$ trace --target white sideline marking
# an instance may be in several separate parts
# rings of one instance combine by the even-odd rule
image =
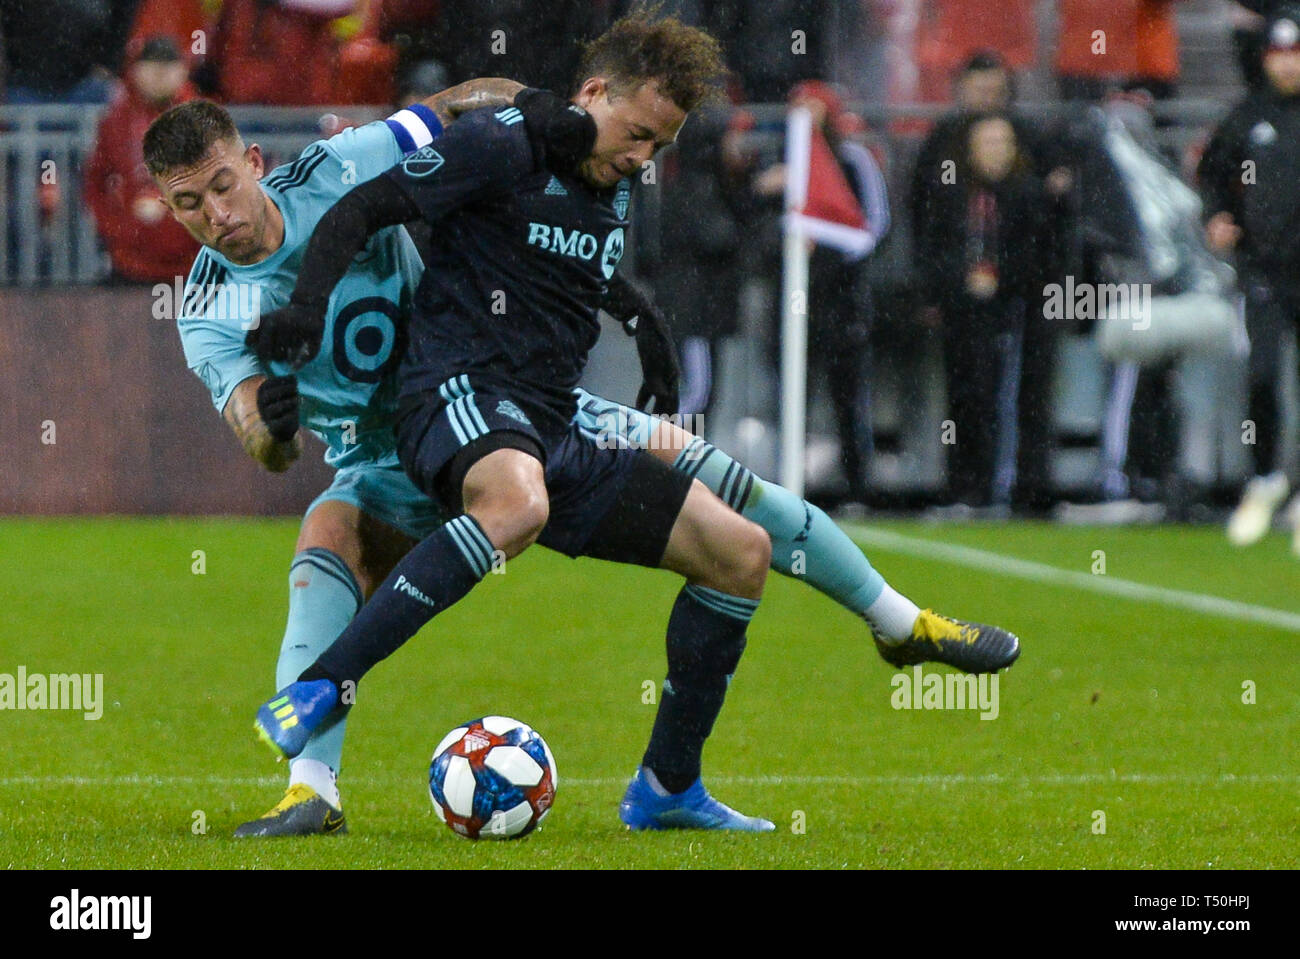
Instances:
[[[985,774],[912,774],[849,776],[716,776],[709,779],[710,786],[809,786],[813,785],[858,786],[1044,785],[1141,784],[1238,784],[1300,783],[1300,774],[1202,774],[1092,773],[1021,776],[989,773]],[[99,777],[59,776],[21,776],[0,778],[0,787],[56,785],[104,787],[139,786],[162,788],[185,785],[206,786],[284,786],[284,776],[237,777],[213,776],[126,776]],[[604,777],[600,778],[561,778],[561,786],[590,787],[624,786],[630,777]],[[419,774],[414,777],[368,777],[367,782],[398,786],[419,781]]]
[[[1300,633],[1300,614],[1199,593],[1151,585],[1113,577],[1073,571],[980,549],[908,536],[848,522],[844,526],[852,538],[864,544],[921,558],[938,560],[1020,579],[1070,587],[1086,591],[1163,605],[1205,614],[1262,624]]]

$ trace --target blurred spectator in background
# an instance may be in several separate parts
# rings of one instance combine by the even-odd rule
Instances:
[[[399,79],[410,74],[415,64],[436,58],[442,33],[441,11],[444,0],[380,0],[376,4],[376,34],[379,40],[393,46],[399,55],[395,74]]]
[[[717,391],[714,362],[721,339],[737,332],[741,274],[741,253],[748,242],[749,182],[753,159],[741,150],[740,139],[753,122],[751,115],[726,108],[708,108],[698,111],[682,129],[676,148],[662,159],[661,221],[662,245],[656,272],[656,299],[670,317],[681,360],[680,413],[706,415]]]
[[[728,65],[740,76],[743,99],[752,102],[779,102],[800,81],[828,76],[833,68],[832,47],[838,38],[833,31],[838,23],[838,0],[718,0],[703,5],[703,26],[721,41]]]
[[[404,108],[427,98],[451,86],[446,68],[439,61],[429,59],[413,63],[400,76],[397,83],[397,94],[394,104],[399,108]]]
[[[448,66],[453,84],[478,76],[506,76],[529,85],[569,93],[580,61],[582,43],[597,36],[611,23],[611,0],[496,0],[443,0],[436,32],[423,56],[432,56]]]
[[[909,200],[914,222],[931,184],[940,182],[942,160],[951,158],[963,148],[952,141],[963,134],[969,117],[983,113],[999,112],[1005,115],[1013,127],[1020,150],[1028,153],[1034,171],[1044,178],[1049,191],[1058,196],[1068,192],[1073,181],[1065,142],[1059,134],[1046,134],[1037,124],[1014,111],[1011,106],[1014,96],[1014,76],[1006,63],[998,53],[990,50],[976,51],[961,67],[954,84],[954,109],[938,119],[918,150],[910,187]]]
[[[874,103],[887,102],[890,84],[890,45],[889,15],[898,0],[843,0],[837,7],[839,19],[831,52],[832,62],[830,77],[850,100]]]
[[[1265,26],[1268,18],[1263,14],[1277,4],[1266,0],[1251,2],[1231,2],[1229,14],[1233,30],[1232,40],[1242,78],[1251,91],[1261,90],[1267,82],[1263,71],[1262,58],[1267,45]]]
[[[1031,66],[1036,56],[1037,34],[1034,11],[1035,0],[1002,0],[994,4],[983,0],[922,0],[917,28],[915,61],[919,71],[917,99],[927,102],[947,102],[953,97],[952,84],[957,71],[977,53],[994,54],[1005,69],[1021,70]]]
[[[149,38],[162,35],[170,38],[189,67],[192,81],[205,62],[214,31],[213,15],[220,5],[209,0],[140,0],[130,30],[127,50],[136,49]]]
[[[1284,339],[1300,330],[1300,144],[1300,5],[1288,4],[1277,8],[1269,18],[1263,66],[1268,86],[1246,96],[1215,129],[1200,162],[1199,179],[1204,197],[1207,244],[1223,256],[1235,255],[1251,347],[1248,416],[1254,427],[1252,451],[1254,476],[1247,484],[1240,504],[1229,520],[1228,535],[1233,543],[1245,546],[1262,538],[1291,486],[1285,469],[1289,459],[1283,443],[1279,389],[1285,373],[1279,364]]]
[[[1057,50],[1055,65],[1060,95],[1063,100],[1099,100],[1110,90],[1140,86],[1160,100],[1173,96],[1179,73],[1178,42],[1173,5],[1180,0],[1059,0]]]
[[[918,206],[914,252],[923,296],[929,301],[923,315],[941,327],[950,414],[956,434],[947,438],[949,494],[952,503],[977,509],[992,506],[1009,493],[1012,507],[1037,514],[1051,505],[1051,486],[1048,467],[1052,435],[1051,388],[1058,330],[1043,317],[1043,290],[1054,266],[1048,253],[1057,247],[1057,203],[1034,174],[1030,156],[1017,139],[1010,116],[998,112],[967,117],[950,144],[951,175],[925,182]],[[995,498],[995,480],[1001,460],[1002,472],[1015,472],[1001,481]]]
[[[124,81],[99,124],[97,141],[85,172],[85,195],[112,263],[111,282],[153,283],[170,281],[186,275],[199,248],[190,236],[166,211],[144,163],[141,140],[150,123],[168,108],[195,95],[187,80],[187,66],[172,38],[161,35],[149,38],[130,52]]]
[[[845,109],[839,96],[830,86],[817,80],[797,84],[789,98],[791,107],[803,107],[811,112],[814,136],[819,134],[830,148],[846,184],[863,215],[870,238],[867,248],[851,253],[820,242],[813,248],[809,262],[808,351],[810,383],[821,370],[826,374],[840,442],[840,460],[848,486],[849,500],[864,504],[869,490],[869,467],[873,444],[870,411],[869,341],[872,322],[872,300],[864,272],[868,257],[890,228],[891,218],[885,181],[874,155],[859,141],[863,121]],[[783,197],[786,185],[786,167],[780,163],[758,174],[753,188],[762,197]]]
[[[1102,419],[1100,471],[1097,490],[1102,501],[1095,509],[1081,508],[1079,521],[1121,522],[1169,517],[1184,520],[1205,512],[1207,490],[1215,470],[1213,453],[1201,453],[1215,444],[1206,429],[1213,420],[1213,400],[1189,385],[1198,377],[1210,376],[1221,358],[1244,356],[1244,331],[1232,302],[1234,274],[1211,255],[1203,240],[1201,201],[1177,174],[1177,155],[1161,146],[1151,95],[1144,90],[1110,94],[1103,104],[1078,116],[1073,134],[1079,150],[1080,272],[1075,281],[1095,289],[1147,289],[1151,294],[1143,323],[1120,303],[1080,317],[1080,332],[1090,332],[1108,363],[1109,387]]]
[[[5,0],[0,5],[0,31],[6,39],[4,52],[7,59],[7,102],[18,104],[47,103],[103,103],[109,98],[135,0]]]
[[[224,0],[210,51],[221,97],[231,103],[252,103],[289,106],[388,102],[393,98],[392,77],[397,58],[396,51],[377,40],[380,8],[369,0]]]
[[[399,54],[395,47],[381,41],[379,34],[385,0],[357,0],[354,14],[332,22],[333,31],[339,42],[339,71],[333,86],[333,100],[339,104],[378,104],[391,102],[396,96],[395,83]]]

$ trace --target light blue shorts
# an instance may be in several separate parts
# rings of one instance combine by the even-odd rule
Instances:
[[[446,520],[438,506],[414,485],[400,465],[395,462],[390,467],[368,462],[337,469],[333,482],[309,505],[308,514],[324,501],[341,501],[354,506],[370,516],[417,540],[423,539],[438,529]]]

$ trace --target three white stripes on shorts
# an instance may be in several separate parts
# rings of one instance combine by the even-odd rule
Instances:
[[[474,395],[466,375],[462,374],[447,381],[439,387],[439,395],[448,403],[447,416],[458,441],[464,446],[487,433],[488,428],[474,402]]]

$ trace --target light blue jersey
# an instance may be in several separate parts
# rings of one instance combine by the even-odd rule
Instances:
[[[286,364],[262,364],[243,341],[256,316],[285,305],[294,287],[305,248],[318,221],[346,192],[397,164],[406,153],[432,141],[438,121],[427,108],[418,107],[311,144],[295,160],[272,171],[260,184],[284,216],[284,243],[266,260],[247,266],[236,265],[210,247],[199,252],[188,279],[178,325],[188,365],[207,386],[217,411],[223,411],[236,385],[251,376],[293,373]],[[326,462],[337,469],[367,464],[398,466],[393,441],[399,336],[423,267],[413,242],[401,227],[391,227],[373,235],[330,296],[320,354],[296,373],[301,397],[300,421],[327,445]]]
[[[444,522],[436,505],[409,480],[399,463],[395,448],[397,333],[405,319],[406,303],[418,284],[424,265],[405,230],[395,226],[373,235],[331,295],[320,354],[296,373],[301,397],[300,422],[327,443],[326,462],[337,470],[334,480],[307,511],[326,500],[344,501],[419,540]],[[318,220],[352,187],[384,172],[411,152],[433,141],[438,122],[429,110],[417,105],[388,118],[311,144],[296,160],[275,169],[261,184],[285,218],[284,244],[263,262],[247,266],[237,265],[207,247],[198,254],[187,282],[178,324],[187,363],[209,389],[215,408],[222,413],[237,385],[251,376],[291,373],[286,364],[263,364],[243,342],[254,317],[284,305],[294,288],[303,253]],[[578,391],[578,424],[609,442],[615,432],[634,444],[645,444],[654,426],[650,416]]]

